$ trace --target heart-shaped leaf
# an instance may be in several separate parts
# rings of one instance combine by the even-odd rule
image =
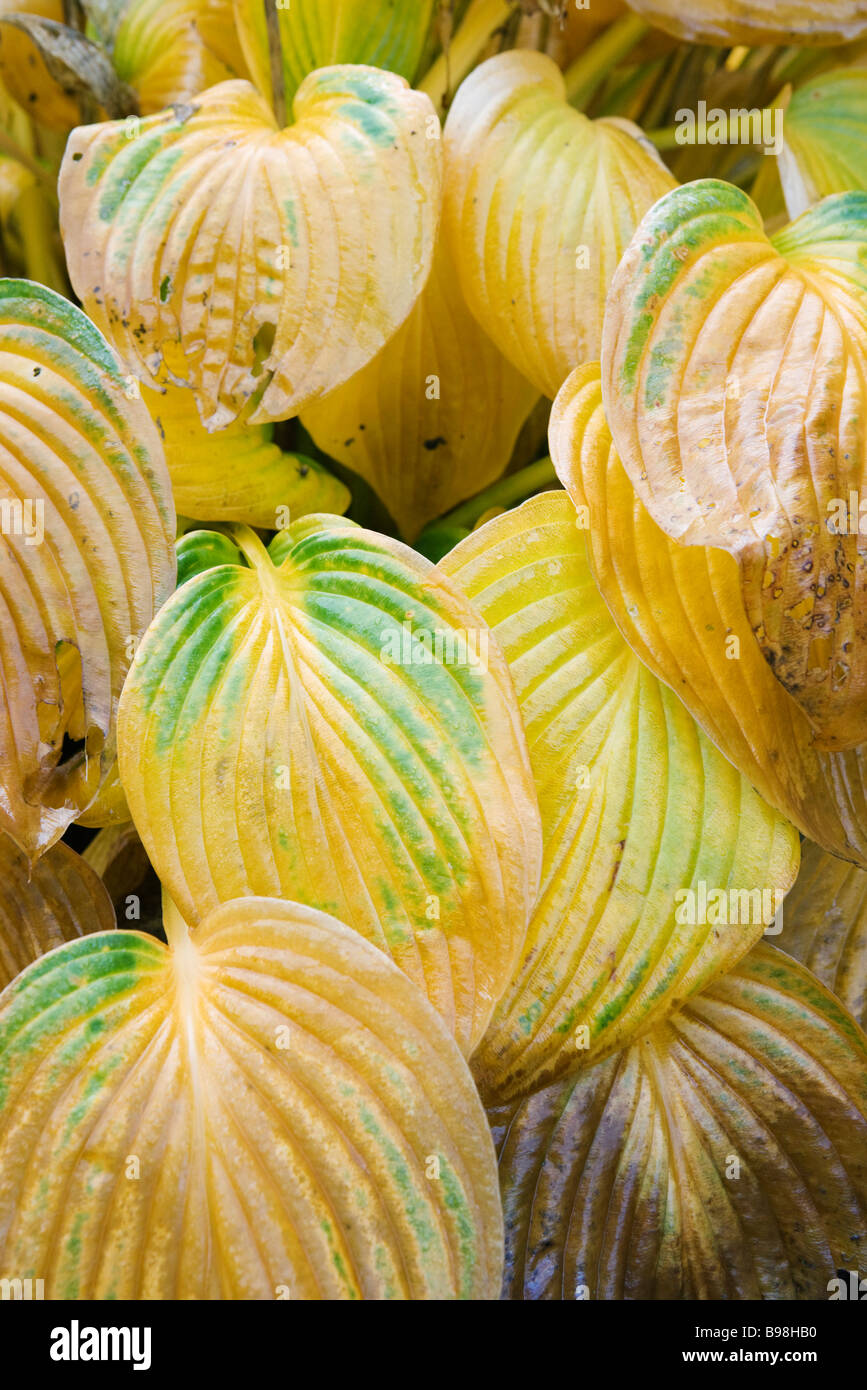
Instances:
[[[520,1299],[828,1299],[837,1269],[866,1271],[864,1244],[867,1201],[867,1038],[841,1005],[803,966],[763,942],[736,967],[628,1051],[492,1117],[500,1149],[500,1169],[506,1226],[505,1296]]]
[[[767,801],[828,850],[867,867],[867,744],[842,752],[825,752],[815,747],[813,731],[805,713],[777,681],[759,649],[746,616],[737,561],[724,550],[677,544],[656,524],[636,494],[613,445],[603,406],[599,364],[586,364],[566,381],[551,413],[550,447],[559,477],[570,492],[584,524],[595,578],[619,629],[641,660],[676,692],[713,742],[745,775]]]
[[[599,354],[605,297],[620,257],[646,210],[676,182],[636,127],[617,119],[593,121],[567,104],[563,75],[552,60],[539,53],[512,51],[482,63],[461,86],[445,126],[445,226],[468,306],[504,354],[542,392],[552,398],[575,365]]]
[[[111,931],[115,925],[115,915],[111,900],[97,872],[63,842],[54,846],[33,866],[8,835],[0,833],[0,992],[31,963],[55,947],[95,931]]]
[[[202,426],[192,391],[170,386],[161,394],[144,390],[146,404],[161,433],[177,511],[183,516],[204,521],[236,521],[267,529],[283,528],[292,520],[313,513],[342,514],[350,504],[350,491],[321,464],[309,457],[286,453],[273,442],[273,426],[248,424],[242,420],[211,434]]]
[[[290,99],[311,71],[334,64],[366,64],[396,72],[411,82],[416,76],[434,12],[435,0],[390,0],[385,4],[372,3],[368,0],[291,0],[290,4],[276,6],[280,47],[283,60],[283,80],[286,99]],[[235,0],[235,13],[244,53],[253,79],[267,99],[273,99],[265,5],[259,0]]]
[[[805,843],[799,876],[785,904],[784,928],[776,944],[805,964],[838,996],[863,1027],[867,1024],[867,872],[828,854],[815,844]]]
[[[88,808],[115,761],[115,717],[120,691],[136,643],[175,583],[174,518],[170,486],[158,435],[141,402],[129,398],[120,365],[103,338],[79,310],[50,290],[27,281],[0,281],[0,673],[0,825],[32,859],[59,838],[68,824]],[[64,739],[81,743],[80,751],[65,757]]]
[[[718,753],[674,694],[637,660],[620,635],[596,587],[573,506],[563,491],[542,495],[491,522],[462,542],[440,563],[489,623],[505,654],[514,678],[539,794],[545,845],[541,890],[521,961],[472,1064],[484,1097],[501,1101],[520,1096],[621,1046],[737,961],[763,933],[798,871],[798,837],[792,827],[762,801],[729,762]]]
[[[478,1041],[518,959],[538,885],[541,850],[538,811],[520,718],[507,666],[484,621],[436,568],[400,543],[330,517],[283,532],[279,567],[252,534],[240,535],[250,566],[222,564],[187,581],[161,611],[139,648],[124,690],[120,720],[120,770],[132,816],[154,867],[187,921],[194,925],[221,901],[257,893],[292,898],[336,914],[392,956],[426,991],[466,1050]]]
[[[521,428],[538,398],[538,392],[514,369],[468,311],[448,250],[440,243],[430,279],[409,319],[379,355],[349,382],[303,412],[303,422],[322,451],[356,471],[371,484],[406,537],[412,540],[426,523],[493,483],[505,471]]]
[[[718,46],[778,44],[814,45],[847,43],[867,33],[867,13],[861,0],[692,0],[688,5],[682,0],[628,0],[630,7],[654,24],[681,40]]]
[[[46,1298],[67,1299],[480,1299],[497,1297],[502,1265],[502,1226],[492,1141],[466,1065],[427,999],[385,956],[339,922],[295,904],[252,898],[217,909],[190,939],[170,913],[165,922],[172,947],[135,932],[100,933],[54,951],[21,974],[0,998],[0,1269],[44,1280]]]
[[[794,220],[826,196],[856,189],[867,189],[867,170],[864,159],[864,148],[867,141],[867,71],[858,67],[825,73],[800,87],[794,94],[785,110],[783,147],[779,156],[779,171],[789,215]]]
[[[246,82],[223,82],[191,103],[147,118],[132,133],[123,122],[80,128],[70,136],[60,174],[61,224],[72,283],[87,309],[147,385],[157,386],[163,374],[196,390],[202,420],[216,430],[236,419],[255,395],[254,423],[286,418],[353,375],[379,351],[409,315],[430,271],[440,208],[441,141],[427,137],[426,119],[435,120],[430,102],[399,78],[373,68],[335,67],[312,73],[295,96],[295,124],[281,131],[263,98]]]
[[[726,548],[740,563],[746,614],[776,676],[807,712],[822,748],[849,748],[867,739],[867,630],[864,557],[867,538],[859,533],[858,497],[867,471],[867,192],[830,197],[769,241],[754,203],[736,187],[711,179],[676,189],[658,202],[641,224],[615,276],[606,318],[602,360],[603,394],[613,438],[630,479],[655,521],[676,541]]]

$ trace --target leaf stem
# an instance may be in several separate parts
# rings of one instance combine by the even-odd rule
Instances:
[[[452,525],[472,528],[484,513],[494,507],[506,509],[532,495],[550,483],[559,488],[559,481],[551,459],[547,456],[500,480],[438,520],[435,525]]]
[[[280,129],[286,128],[287,119],[284,65],[278,12],[276,0],[264,0],[269,54],[269,62],[273,110]]]
[[[440,114],[446,110],[450,96],[474,65],[492,37],[510,18],[514,10],[514,0],[473,0],[450,44],[448,54],[441,54],[418,85],[419,90],[427,94]]]
[[[565,78],[567,97],[570,103],[579,108],[585,107],[598,88],[614,67],[630,52],[649,30],[650,25],[637,15],[630,12],[615,22],[593,41],[566,71]]]

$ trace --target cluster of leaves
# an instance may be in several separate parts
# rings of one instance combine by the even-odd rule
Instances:
[[[867,506],[867,16],[857,0],[544,0],[291,0],[44,0],[0,11],[0,1005],[0,1278],[43,1280],[50,1298],[823,1298],[837,1269],[860,1269],[867,1240]]]

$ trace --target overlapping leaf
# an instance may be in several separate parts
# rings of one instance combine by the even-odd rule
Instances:
[[[795,219],[826,196],[853,189],[867,189],[864,149],[867,142],[867,71],[858,67],[834,70],[806,83],[795,92],[785,110],[783,130],[784,140],[779,159],[779,172],[790,218]]]
[[[776,679],[757,646],[745,612],[738,567],[732,555],[717,548],[679,545],[657,526],[637,496],[615,450],[605,416],[598,363],[575,371],[564,385],[551,414],[550,447],[560,479],[569,490],[585,527],[594,575],[618,627],[640,659],[678,694],[706,733],[767,800],[810,837],[834,853],[867,867],[867,745],[840,753],[818,750],[807,716]]]
[[[406,537],[410,539],[428,522],[501,477],[509,461],[519,432],[539,393],[510,364],[468,311],[451,257],[442,243],[436,253],[430,279],[409,319],[377,357],[345,385],[305,411],[302,420],[322,451],[360,473],[373,487]]]
[[[13,23],[3,22],[7,15],[24,15],[61,23],[64,19],[64,0],[0,0],[0,73],[4,84],[21,107],[40,124],[55,130],[68,131],[80,120],[79,106],[75,97],[66,92],[49,70],[45,60],[34,40],[24,30]]]
[[[440,1299],[497,1297],[502,1265],[502,1227],[491,1138],[466,1065],[426,998],[385,956],[337,921],[294,904],[250,898],[216,910],[190,939],[182,925],[167,919],[172,948],[136,932],[99,933],[55,951],[25,971],[0,997],[0,1269],[33,1271],[50,1299]]]
[[[446,123],[445,227],[469,308],[507,357],[543,393],[553,397],[574,365],[599,355],[605,297],[622,252],[647,209],[675,182],[637,127],[613,118],[593,122],[567,104],[563,75],[552,60],[538,53],[508,52],[481,64],[461,86]]]
[[[291,4],[277,7],[285,98],[290,99],[312,70],[334,64],[367,64],[396,72],[411,82],[417,73],[435,8],[435,0],[391,0],[386,4],[371,4],[369,0],[292,0]],[[260,90],[269,100],[273,99],[265,5],[254,0],[234,0],[238,28],[248,66]]]
[[[861,0],[693,0],[688,5],[682,0],[628,0],[630,7],[656,25],[682,40],[713,45],[810,44],[829,44],[849,42],[867,33],[867,14]]]
[[[56,844],[31,868],[29,861],[8,835],[0,833],[0,992],[4,989],[19,973],[45,953],[62,944],[93,932],[107,932],[115,927],[115,916],[110,897],[94,869],[65,844]]]
[[[644,219],[616,272],[605,326],[602,365],[605,406],[614,441],[630,479],[655,521],[680,543],[722,547],[739,560],[746,613],[773,672],[806,710],[822,748],[851,748],[867,739],[867,616],[864,557],[867,541],[859,532],[858,499],[867,469],[867,192],[852,192],[827,199],[769,241],[755,206],[739,188],[705,179],[667,194]]]
[[[188,921],[195,924],[217,903],[248,894],[284,895],[338,915],[385,951],[426,990],[466,1050],[477,1042],[516,963],[538,886],[541,851],[538,807],[509,669],[482,619],[436,568],[399,543],[330,517],[283,532],[279,568],[249,533],[242,538],[249,566],[222,564],[187,581],[162,610],[139,648],[125,687],[120,716],[120,770],[133,818],[157,873]]]
[[[631,1039],[739,959],[761,935],[798,870],[798,838],[792,827],[764,803],[700,730],[681,703],[634,655],[620,635],[596,587],[572,504],[564,492],[544,494],[490,523],[457,546],[441,563],[486,618],[503,648],[515,681],[538,789],[545,843],[541,893],[531,922],[521,963],[472,1062],[484,1096],[504,1101],[597,1059]]]
[[[867,1038],[841,1004],[802,966],[764,942],[678,1013],[619,1056],[533,1096],[514,1110],[494,1113],[506,1226],[506,1297],[539,1299],[826,1299],[837,1269],[866,1271],[863,1243],[867,1206]]]
[[[0,825],[32,859],[54,842],[94,798],[114,761],[116,707],[134,646],[174,584],[174,515],[169,482],[157,433],[142,403],[126,398],[126,384],[116,357],[82,313],[61,297],[28,281],[0,281],[0,747]],[[65,756],[64,739],[81,744],[72,756]]]
[[[138,94],[140,111],[145,115],[155,113],[171,103],[187,101],[209,88],[233,77],[247,77],[247,72],[235,30],[232,0],[127,0],[120,6],[111,6],[110,21],[106,37],[116,71]]]
[[[271,530],[285,525],[292,519],[318,512],[340,514],[349,506],[350,491],[322,465],[310,458],[286,453],[273,442],[273,426],[251,425],[242,420],[210,434],[201,423],[192,391],[170,386],[161,395],[145,389],[145,402],[161,433],[177,512],[194,520],[237,521]]]
[[[776,942],[780,947],[806,964],[843,1002],[864,1028],[867,1021],[867,872],[826,853],[812,842],[804,845],[801,872],[785,905],[784,929]]]
[[[440,209],[441,141],[427,138],[426,118],[434,115],[429,100],[392,75],[372,68],[334,66],[307,78],[295,97],[295,124],[281,131],[263,98],[246,82],[223,82],[191,103],[145,119],[132,137],[125,123],[106,123],[72,132],[60,174],[61,222],[71,279],[87,310],[147,385],[156,386],[164,374],[196,389],[201,417],[210,428],[221,428],[239,416],[254,398],[253,423],[286,418],[353,375],[373,357],[407,318],[429,275]]]

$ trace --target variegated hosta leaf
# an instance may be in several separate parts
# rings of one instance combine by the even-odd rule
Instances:
[[[505,660],[481,617],[436,568],[400,543],[331,518],[320,518],[317,530],[302,521],[281,537],[282,561],[277,568],[251,532],[241,537],[249,566],[222,564],[187,581],[162,610],[141,644],[124,689],[120,721],[121,775],[133,818],[155,869],[188,922],[196,923],[221,901],[255,893],[293,898],[339,916],[388,953],[428,994],[466,1050],[478,1041],[518,959],[538,886],[541,849],[538,810],[517,704]]]
[[[618,627],[644,664],[675,690],[706,733],[769,802],[824,848],[867,867],[867,744],[840,753],[818,750],[807,715],[776,679],[756,643],[746,615],[737,563],[728,552],[711,547],[681,546],[657,526],[636,494],[614,447],[603,409],[599,364],[578,368],[563,386],[551,414],[550,449],[560,479],[570,491],[586,533],[595,578]]]
[[[373,68],[333,67],[310,74],[294,98],[295,124],[281,131],[263,98],[246,82],[223,82],[189,104],[146,118],[132,134],[123,121],[81,128],[70,136],[60,175],[61,222],[71,280],[87,309],[147,385],[157,386],[164,373],[196,390],[201,418],[214,430],[240,416],[255,395],[254,423],[286,418],[353,375],[377,353],[408,316],[429,274],[440,209],[441,141],[428,137],[427,117],[434,121],[432,105],[399,78]]]
[[[867,1024],[867,872],[828,854],[815,844],[805,843],[799,876],[785,905],[784,928],[776,944],[808,966],[843,1002],[863,1027]]]
[[[797,873],[799,838],[792,827],[768,807],[702,733],[676,696],[638,661],[617,630],[594,581],[572,503],[564,492],[543,494],[488,524],[456,547],[440,564],[490,623],[513,672],[539,794],[545,847],[541,894],[531,921],[522,959],[472,1063],[484,1096],[499,1101],[519,1096],[622,1046],[739,959],[762,934]]]
[[[855,67],[825,73],[800,87],[794,94],[785,111],[783,127],[783,146],[779,156],[779,172],[790,218],[795,219],[826,196],[855,189],[867,189],[867,170],[864,153],[867,142],[867,70]]]
[[[636,127],[615,118],[593,121],[567,104],[563,75],[552,60],[540,53],[512,51],[486,61],[462,84],[445,125],[445,226],[469,308],[506,356],[543,393],[553,398],[572,367],[598,355],[606,294],[621,255],[646,210],[676,182]]]
[[[627,1051],[529,1098],[512,1111],[493,1113],[506,1225],[505,1296],[519,1299],[826,1299],[837,1268],[866,1272],[864,1239],[867,1222],[867,1039],[854,1020],[803,966],[763,942],[731,971]]]
[[[78,309],[53,292],[29,281],[0,281],[0,676],[0,825],[32,859],[51,845],[93,800],[115,759],[115,717],[120,691],[136,643],[175,583],[174,518],[170,486],[157,432],[140,401],[130,400],[119,363],[100,334]],[[65,736],[84,745],[76,755],[63,759]]]
[[[162,435],[177,512],[194,520],[237,521],[269,530],[287,525],[289,519],[320,512],[342,514],[351,501],[349,490],[323,466],[311,458],[285,453],[273,441],[273,426],[247,424],[242,420],[210,434],[201,423],[192,391],[170,386],[161,394],[145,389],[145,402]]]
[[[373,487],[408,540],[414,538],[426,523],[501,477],[510,459],[518,435],[539,394],[511,365],[468,311],[451,257],[442,241],[435,255],[431,277],[408,320],[376,358],[345,385],[304,411],[303,422],[322,451],[360,473]]]
[[[289,100],[311,71],[333,64],[367,64],[399,74],[411,82],[416,77],[437,0],[390,0],[384,5],[367,0],[291,0],[291,4],[277,7],[285,95]],[[272,91],[265,5],[259,0],[234,0],[237,25],[248,67],[261,92],[271,101]]]
[[[867,32],[867,13],[862,0],[693,0],[688,4],[681,0],[628,0],[630,7],[656,25],[682,40],[719,46],[777,44],[818,45],[850,42]]]
[[[858,499],[867,471],[867,192],[830,197],[769,241],[756,208],[741,190],[716,180],[703,180],[674,191],[659,201],[641,224],[615,276],[605,326],[602,363],[603,395],[614,441],[631,481],[656,522],[678,542],[725,548],[739,560],[747,616],[774,674],[806,710],[822,748],[849,748],[867,739],[867,629],[865,591],[867,539],[859,534]]]
[[[62,842],[54,846],[33,866],[8,835],[0,833],[0,992],[31,963],[63,943],[97,931],[111,931],[115,925],[115,914],[110,897],[94,869]]]
[[[112,60],[118,75],[138,92],[140,111],[145,115],[154,113],[174,102],[185,102],[228,78],[248,76],[235,31],[232,0],[127,0],[113,12],[109,41]]]
[[[44,1279],[46,1297],[58,1299],[481,1299],[497,1297],[502,1266],[502,1229],[493,1146],[466,1064],[426,998],[384,955],[336,920],[289,902],[250,899],[220,907],[190,936],[169,916],[166,923],[173,949],[137,932],[101,933],[59,949],[26,970],[0,997],[0,1269]]]

